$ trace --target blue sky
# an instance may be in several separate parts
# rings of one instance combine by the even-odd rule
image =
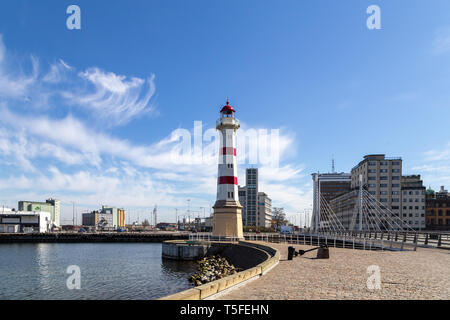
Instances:
[[[40,200],[53,196],[63,200],[63,219],[71,219],[71,201],[75,201],[79,212],[106,204],[125,207],[130,213],[132,221],[147,214],[158,203],[161,220],[175,220],[175,207],[184,212],[191,198],[191,209],[200,211],[211,206],[215,198],[216,168],[215,164],[179,166],[166,157],[175,143],[169,139],[176,128],[193,129],[194,121],[202,121],[204,129],[213,128],[220,108],[228,96],[244,129],[280,129],[281,158],[278,169],[260,165],[261,189],[271,196],[274,206],[284,206],[289,215],[301,212],[311,204],[311,172],[330,171],[332,154],[338,171],[349,171],[367,153],[380,153],[404,158],[404,173],[420,173],[428,186],[450,185],[450,136],[448,130],[450,111],[450,4],[447,0],[371,1],[356,0],[336,1],[268,1],[254,0],[174,1],[4,1],[0,5],[0,202],[14,207],[21,199]],[[381,30],[368,30],[366,8],[373,3],[381,7]],[[68,30],[66,8],[75,3],[81,8],[81,30]],[[246,164],[239,167],[239,179],[243,183]]]

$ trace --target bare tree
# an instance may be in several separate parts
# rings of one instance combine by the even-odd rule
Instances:
[[[286,217],[286,215],[284,211],[284,208],[280,208],[274,207],[272,210],[272,219],[275,223],[276,229],[279,230],[281,225],[283,225],[287,222]]]

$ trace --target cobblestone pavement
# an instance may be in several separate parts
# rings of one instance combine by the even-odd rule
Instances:
[[[450,250],[417,248],[417,251],[390,252],[386,251],[381,252],[334,248],[330,248],[330,259],[321,260],[315,258],[318,251],[313,251],[289,261],[287,259],[287,252],[288,244],[269,244],[281,251],[281,259],[277,266],[260,278],[240,288],[223,295],[217,299],[247,300],[327,299],[450,299]],[[367,267],[372,265],[379,265],[381,277],[381,288],[369,290],[367,286],[367,279],[372,275],[367,272]],[[293,245],[297,249],[308,249],[313,247],[301,245]]]

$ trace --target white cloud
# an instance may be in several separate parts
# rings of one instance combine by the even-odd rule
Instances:
[[[14,68],[8,65],[6,47],[4,46],[2,33],[0,34],[0,97],[3,99],[7,98],[16,99],[26,99],[27,90],[36,83],[38,73],[39,69],[39,65],[38,61],[35,57],[31,56],[32,71],[31,74],[24,74],[20,72],[20,68]]]
[[[31,55],[31,71],[28,75],[19,71],[24,69],[23,65],[9,61],[2,35],[0,33],[0,100],[15,99],[27,102],[29,107],[38,108],[48,108],[53,104],[59,106],[76,106],[94,113],[96,117],[103,119],[106,126],[122,125],[143,114],[152,114],[155,110],[151,100],[155,93],[154,75],[152,74],[146,79],[125,76],[102,70],[95,66],[79,72],[62,59],[51,65],[46,73],[40,71],[38,59]]]
[[[0,34],[0,188],[3,195],[12,199],[40,199],[52,196],[65,201],[74,201],[80,205],[97,207],[104,204],[128,207],[149,207],[155,204],[168,207],[185,207],[187,197],[194,203],[207,207],[215,202],[217,165],[213,154],[204,155],[203,162],[195,155],[190,155],[184,159],[174,157],[174,150],[180,150],[180,141],[174,131],[163,139],[147,145],[138,145],[130,141],[106,133],[71,114],[58,118],[46,114],[53,114],[52,103],[60,108],[76,105],[92,112],[95,117],[110,125],[125,124],[135,117],[155,111],[151,101],[155,93],[154,74],[146,79],[115,74],[95,67],[80,71],[61,59],[42,72],[37,58],[31,56],[31,70],[28,74],[18,72],[22,67],[9,64],[7,52]],[[286,211],[294,211],[308,202],[309,188],[298,182],[304,178],[302,166],[287,161],[295,155],[295,137],[286,130],[279,130],[276,144],[280,166],[265,162],[260,169],[261,190],[269,194],[276,206],[286,206]],[[251,142],[272,154],[270,140],[258,139]],[[265,128],[253,128],[242,123],[240,135],[251,131],[260,132]],[[11,100],[21,100],[27,109],[10,108]],[[245,181],[243,169],[248,163],[239,166],[240,182]],[[214,142],[204,142],[204,148],[215,149]],[[248,157],[249,150],[238,150],[240,154]]]
[[[94,110],[98,115],[111,121],[115,124],[123,124],[128,122],[139,114],[152,112],[155,108],[149,103],[155,92],[154,74],[145,80],[135,77],[128,78],[125,76],[115,74],[111,72],[105,72],[97,68],[91,68],[83,72],[78,73],[79,78],[93,85],[93,90],[87,90],[85,86],[69,91],[65,91],[61,93],[67,103],[77,105]]]
[[[420,173],[424,182],[425,186],[431,186],[436,189],[442,185],[450,185],[450,143],[442,143],[442,148],[429,150],[423,153],[422,160],[414,166],[412,168],[413,171]]]
[[[425,152],[425,160],[428,161],[435,161],[450,160],[450,143],[446,143],[448,144],[444,144],[442,148],[437,150],[430,150]]]

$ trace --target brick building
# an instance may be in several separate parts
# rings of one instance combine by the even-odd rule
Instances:
[[[440,192],[435,192],[431,189],[428,189],[426,193],[426,225],[427,229],[434,230],[450,230],[450,196],[447,190],[444,189],[444,186],[441,186]]]

